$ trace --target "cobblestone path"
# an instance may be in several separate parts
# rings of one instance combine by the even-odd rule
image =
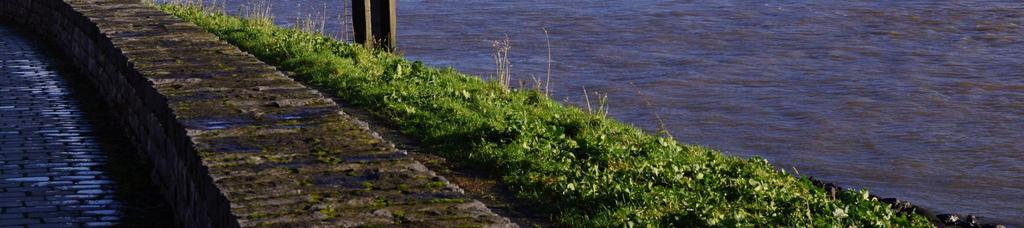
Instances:
[[[84,118],[78,101],[72,97],[66,81],[56,72],[53,60],[33,41],[8,27],[0,25],[0,227],[105,226],[113,225],[122,220],[118,209],[123,205],[114,198],[114,184],[102,168],[108,159],[93,134],[94,127]]]

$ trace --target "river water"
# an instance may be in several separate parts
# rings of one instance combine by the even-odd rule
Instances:
[[[510,1],[398,0],[399,49],[408,57],[434,66],[452,66],[461,71],[484,76],[494,73],[491,41],[507,37],[512,41],[511,58],[515,80],[532,81],[531,77],[546,78],[549,39],[552,56],[551,93],[554,98],[576,104],[583,103],[583,89],[608,95],[610,115],[652,131],[665,128],[681,142],[707,145],[737,156],[763,156],[778,167],[853,188],[865,188],[878,195],[904,199],[938,212],[969,213],[1014,226],[1024,226],[1024,28],[1024,3],[1017,1],[805,1],[762,2],[744,1],[688,1],[524,0]],[[343,31],[342,0],[272,1],[273,12],[279,24],[290,25],[303,16],[327,13],[327,32]],[[250,1],[228,0],[226,10],[236,12]]]

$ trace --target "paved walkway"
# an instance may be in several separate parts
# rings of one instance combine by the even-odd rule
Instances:
[[[35,43],[9,27],[0,25],[0,227],[17,226],[110,226],[121,220],[119,210],[122,204],[114,199],[114,184],[102,169],[107,157],[92,133],[93,129],[80,111],[78,101],[71,97],[67,83],[55,70],[53,61]]]

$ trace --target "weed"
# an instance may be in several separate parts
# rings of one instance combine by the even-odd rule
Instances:
[[[307,202],[312,203],[318,203],[322,201],[323,200],[323,196],[317,193],[309,193],[308,196]]]
[[[654,113],[655,117],[658,122],[658,133],[670,138],[674,138],[668,129],[661,115],[660,111],[656,110],[652,112]],[[650,109],[655,109],[655,107],[650,100],[649,96],[648,96],[634,83],[630,81],[630,85],[636,90],[637,94],[642,100],[646,106]]]
[[[511,84],[511,62],[508,55],[509,51],[511,48],[511,43],[507,35],[504,39],[500,40],[496,40],[492,41],[492,46],[494,49],[494,53],[492,56],[495,62],[496,72],[495,76],[500,85],[506,89],[510,88]]]
[[[271,1],[267,0],[253,0],[249,2],[250,4],[243,5],[243,15],[253,21],[263,23],[268,25],[273,24],[274,18],[272,12],[272,5]],[[197,0],[201,2],[203,0]]]
[[[406,212],[398,210],[399,211],[396,211],[392,212],[392,214],[396,223],[400,224],[409,222],[409,218],[407,218],[406,213]]]
[[[582,87],[586,108],[586,110],[589,114],[596,115],[603,117],[607,117],[608,111],[608,99],[607,94],[603,94],[599,92],[594,92],[594,95],[597,96],[598,107],[595,110],[592,106],[589,94],[586,89],[586,87]]]
[[[299,30],[310,33],[315,33],[321,35],[326,35],[325,31],[326,23],[328,17],[327,12],[327,7],[326,2],[319,11],[318,9],[315,14],[306,14],[304,19],[296,18],[296,22],[295,24]]]
[[[465,199],[461,198],[434,198],[429,201],[432,203],[464,203],[465,201]]]
[[[323,208],[318,211],[325,216],[327,218],[334,218],[338,216],[339,212],[340,211],[336,208],[332,206],[327,206]]]
[[[445,182],[437,181],[433,181],[435,182],[430,182],[427,184],[426,185],[427,188],[435,189],[445,187],[447,184]]]

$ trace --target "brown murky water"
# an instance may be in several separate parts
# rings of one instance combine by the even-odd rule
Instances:
[[[970,213],[1015,226],[1024,226],[1024,27],[1024,1],[787,1],[780,3],[740,1],[586,1],[576,0],[554,1],[530,0],[508,1],[399,0],[399,47],[409,57],[435,66],[452,66],[465,72],[488,76],[494,70],[490,41],[508,36],[513,42],[512,57],[514,77],[526,81],[546,75],[547,50],[543,28],[549,29],[553,55],[552,96],[575,103],[582,103],[582,88],[608,94],[611,116],[653,131],[660,128],[655,114],[661,114],[667,129],[682,142],[708,145],[738,156],[762,156],[778,166],[850,187],[866,188],[876,194],[905,199],[938,212]],[[281,24],[292,24],[296,18],[326,10],[331,16],[327,31],[340,31],[340,1],[336,0],[273,1],[274,13]],[[229,0],[227,10],[237,9],[247,1]]]

